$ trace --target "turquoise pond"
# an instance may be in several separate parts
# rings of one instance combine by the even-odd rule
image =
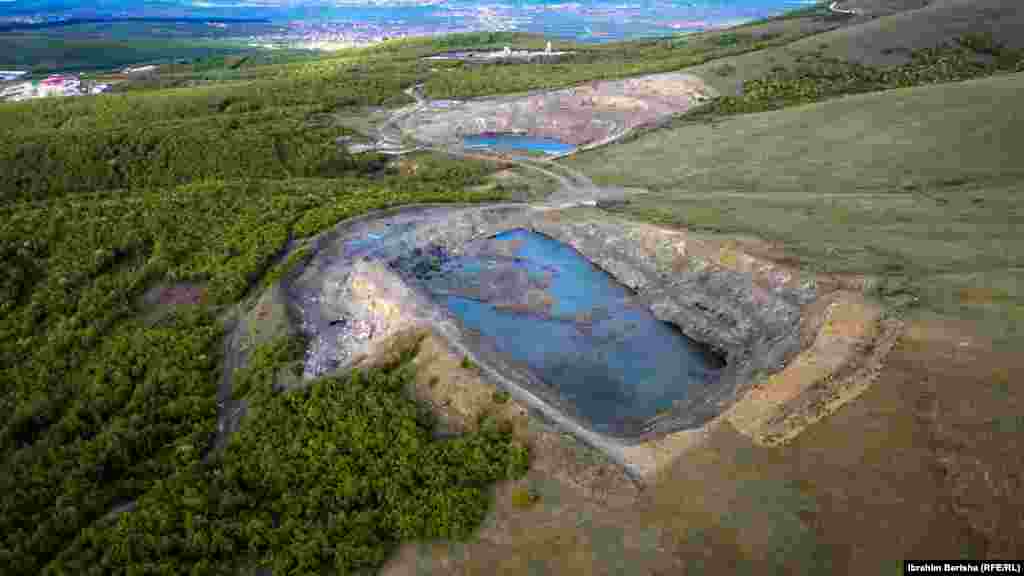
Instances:
[[[439,303],[445,305],[462,325],[493,350],[525,368],[556,391],[593,430],[606,434],[627,436],[638,433],[643,423],[679,401],[693,400],[692,395],[700,396],[718,380],[723,364],[675,327],[656,319],[647,307],[635,303],[633,293],[568,246],[541,234],[519,229],[499,234],[461,256],[439,259],[430,255],[431,266],[416,266],[416,276]]]
[[[463,137],[463,147],[478,149],[482,148],[502,150],[514,150],[540,152],[551,155],[568,153],[574,150],[575,146],[550,138],[544,138],[518,134],[477,134]]]

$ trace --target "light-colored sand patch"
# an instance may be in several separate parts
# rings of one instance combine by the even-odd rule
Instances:
[[[604,107],[614,110],[646,110],[649,106],[643,101],[637,98],[622,96],[601,96],[592,98],[589,105]]]
[[[814,341],[781,371],[758,383],[723,415],[737,429],[761,444],[772,445],[786,442],[797,436],[803,429],[829,415],[864,392],[877,376],[885,357],[895,344],[902,326],[896,321],[883,321],[881,308],[855,293],[841,291],[830,295]]]

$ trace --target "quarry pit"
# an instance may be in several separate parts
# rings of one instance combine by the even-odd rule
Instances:
[[[461,149],[467,137],[479,136],[525,138],[558,143],[563,147],[558,155],[583,150],[612,142],[640,126],[653,123],[683,112],[717,95],[715,91],[696,76],[682,73],[663,73],[619,80],[595,81],[568,88],[517,95],[464,100],[426,100],[415,89],[408,92],[417,99],[416,104],[396,112],[386,126],[382,139],[394,141],[406,138],[432,148]]]
[[[539,204],[447,205],[409,207],[367,215],[340,224],[306,243],[312,258],[283,282],[284,298],[309,342],[303,368],[303,381],[351,367],[383,353],[405,333],[428,333],[434,350],[476,375],[445,386],[447,398],[424,392],[434,413],[443,413],[471,398],[507,393],[515,412],[597,449],[635,480],[650,479],[725,422],[761,445],[783,444],[867,389],[901,330],[869,297],[871,279],[819,276],[796,268],[774,248],[757,239],[727,238],[653,226],[614,216],[600,207],[647,191],[601,187],[551,158],[607,144],[638,128],[688,110],[716,94],[695,75],[666,73],[519,95],[461,101],[424,99],[418,85],[405,91],[417,102],[394,112],[377,128],[377,143],[362,148],[404,151],[408,145],[466,157],[469,150],[501,151],[505,147],[546,154],[547,159],[502,155],[521,167],[554,179],[561,187]]]
[[[413,330],[427,331],[535,418],[596,448],[638,479],[649,478],[703,439],[711,427],[725,420],[761,444],[784,442],[864,390],[898,331],[864,295],[864,281],[811,276],[760,256],[744,245],[620,219],[597,209],[502,204],[489,206],[429,206],[400,209],[344,222],[309,243],[313,257],[285,283],[286,298],[309,341],[302,377],[307,380],[351,366],[380,352],[397,335]]]

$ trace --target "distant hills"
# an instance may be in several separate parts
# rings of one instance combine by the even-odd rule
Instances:
[[[127,22],[150,23],[204,23],[209,22],[230,24],[235,23],[262,23],[269,24],[271,20],[263,18],[222,18],[212,17],[208,18],[196,17],[110,17],[102,18],[71,18],[41,22],[18,22],[0,23],[0,32],[9,32],[21,30],[33,30],[53,28],[86,24]]]

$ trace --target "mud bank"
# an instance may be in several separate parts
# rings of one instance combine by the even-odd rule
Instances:
[[[637,477],[648,477],[705,436],[709,428],[727,419],[758,442],[767,443],[791,438],[806,426],[859,393],[867,376],[859,369],[873,354],[884,353],[893,330],[882,325],[880,311],[855,292],[840,290],[836,283],[805,275],[716,240],[614,218],[601,211],[587,208],[555,209],[511,204],[487,207],[419,207],[373,215],[341,224],[311,242],[314,255],[302,271],[287,283],[287,301],[301,319],[301,329],[310,339],[303,375],[307,380],[347,366],[376,353],[392,336],[413,329],[431,329],[456,355],[468,358],[483,375],[536,415],[598,448]],[[630,290],[632,304],[644,307],[725,362],[721,375],[653,417],[609,435],[595,429],[557,385],[501,351],[488,337],[466,327],[428,288],[429,275],[453,259],[480,252],[492,236],[514,229],[534,231],[569,246]],[[525,291],[519,307],[531,307]],[[848,384],[849,377],[858,377],[861,384]]]

